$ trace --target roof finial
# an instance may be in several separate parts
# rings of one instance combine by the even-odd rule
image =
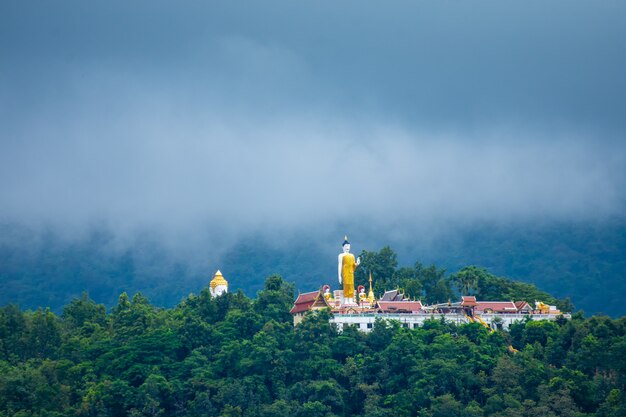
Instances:
[[[368,299],[370,303],[370,307],[371,305],[373,307],[375,299],[375,296],[372,287],[372,274],[370,270],[369,277],[369,288]]]

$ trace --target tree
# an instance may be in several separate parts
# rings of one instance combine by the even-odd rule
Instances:
[[[19,308],[15,304],[10,304],[0,308],[0,359],[8,360],[15,356],[23,358],[26,353],[26,344],[25,334],[27,327],[26,318]]]
[[[605,400],[600,406],[597,413],[597,417],[626,417],[626,402],[623,393],[618,389],[615,388],[610,391]]]
[[[457,400],[450,394],[444,394],[444,395],[437,397],[433,399],[431,407],[432,417],[440,417],[461,416],[463,413],[463,407],[461,403]]]
[[[293,304],[294,294],[294,285],[283,280],[280,275],[275,274],[270,276],[266,279],[264,290],[260,291],[255,302],[255,309],[265,321],[274,320],[278,322],[291,322],[293,319],[289,313],[289,310]]]
[[[99,324],[101,327],[105,327],[106,323],[106,310],[105,306],[101,304],[97,304],[89,298],[87,292],[83,292],[81,298],[74,298],[63,310],[62,316],[61,316],[64,323],[69,329],[76,329],[80,328],[87,323]]]
[[[267,405],[263,405],[260,409],[260,417],[293,417],[296,412],[298,405],[295,401],[287,401],[282,399],[274,401],[272,404]]]
[[[449,281],[445,279],[440,279],[434,287],[430,288],[430,290],[425,297],[426,303],[430,304],[435,303],[441,303],[450,300],[454,297],[454,294],[451,288],[450,289]]]
[[[61,340],[61,332],[60,323],[56,315],[48,308],[44,310],[38,309],[32,316],[32,321],[27,334],[27,350],[31,356],[41,358],[54,358],[59,348]]]
[[[134,398],[134,393],[131,387],[125,381],[115,380],[113,381],[106,379],[96,384],[91,386],[86,390],[78,411],[78,416],[117,417],[122,417],[127,416]]]
[[[397,283],[399,288],[401,288],[406,295],[411,298],[420,298],[422,295],[423,285],[418,276],[415,268],[407,267],[402,267],[397,270],[394,274],[393,281]]]
[[[449,282],[445,277],[445,270],[437,268],[434,264],[427,267],[424,267],[420,262],[416,262],[414,267],[419,280],[421,281],[423,289],[424,301],[429,304],[444,302],[448,301],[453,295],[452,289],[450,287]]]
[[[385,246],[378,252],[370,252],[365,250],[360,254],[361,264],[357,269],[355,275],[355,286],[364,285],[367,287],[370,272],[373,278],[374,291],[379,294],[386,290],[397,288],[399,283],[394,280],[394,275],[398,264],[397,255],[389,246]]]
[[[151,417],[159,417],[165,415],[168,401],[171,395],[171,384],[161,375],[152,374],[148,376],[143,384],[139,387],[136,399],[136,407],[140,412],[142,416]]]
[[[330,411],[330,408],[319,401],[314,401],[312,402],[307,402],[303,404],[298,411],[296,415],[298,417],[324,417],[328,415]]]
[[[156,317],[155,310],[150,304],[147,298],[140,293],[136,293],[133,297],[132,302],[130,302],[126,293],[121,293],[117,306],[113,308],[112,315],[112,326],[116,336],[120,340],[126,340],[139,335],[146,331],[153,323]]]
[[[469,266],[462,269],[458,272],[450,277],[450,280],[455,284],[457,289],[461,295],[469,295],[476,289],[480,279],[487,273],[483,268],[479,268],[475,266]]]

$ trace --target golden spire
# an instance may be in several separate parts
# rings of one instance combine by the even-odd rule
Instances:
[[[368,299],[370,303],[370,307],[371,305],[373,307],[375,300],[375,296],[372,287],[372,275],[370,270],[369,279],[369,288]]]
[[[228,286],[227,282],[220,271],[218,270],[215,275],[213,279],[210,282],[210,286],[213,290],[219,285],[223,285]]]

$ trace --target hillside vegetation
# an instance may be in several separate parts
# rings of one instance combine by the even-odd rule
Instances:
[[[512,326],[509,333],[490,333],[478,323],[455,326],[434,318],[418,329],[404,329],[392,323],[378,322],[368,335],[349,327],[340,333],[328,322],[329,312],[310,314],[295,330],[289,312],[294,296],[294,287],[278,276],[270,276],[254,300],[238,291],[213,299],[206,288],[197,295],[190,295],[172,309],[155,308],[142,294],[122,295],[109,313],[85,294],[66,305],[59,316],[47,309],[23,311],[11,304],[0,309],[0,417],[120,416],[283,416],[287,417],[342,416],[544,416],[626,416],[626,318],[592,317],[586,320],[579,313],[571,320],[529,321]],[[514,355],[507,350],[509,342],[520,351]]]

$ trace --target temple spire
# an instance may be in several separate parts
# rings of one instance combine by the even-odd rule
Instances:
[[[372,275],[370,270],[369,277],[369,288],[368,299],[370,303],[370,307],[371,305],[373,307],[375,300],[375,296],[372,287]]]

